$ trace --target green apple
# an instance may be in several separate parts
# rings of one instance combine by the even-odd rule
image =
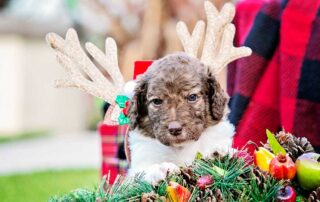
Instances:
[[[299,183],[301,187],[307,190],[313,190],[318,187],[320,186],[320,154],[319,154],[312,152],[311,152],[301,155],[295,162],[297,170],[297,176]]]

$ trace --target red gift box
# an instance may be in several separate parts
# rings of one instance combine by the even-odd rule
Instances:
[[[153,62],[154,61],[136,61],[134,64],[134,72],[133,79],[135,80],[137,76],[144,73]]]

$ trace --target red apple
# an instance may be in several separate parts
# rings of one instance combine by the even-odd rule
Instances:
[[[307,190],[311,190],[315,189],[320,186],[320,154],[319,154],[312,152],[311,152],[301,155],[295,162],[297,170],[297,176],[299,183],[301,187]]]
[[[282,179],[290,179],[290,180],[294,178],[296,173],[296,168],[294,163],[291,158],[287,155],[281,153],[271,160],[269,169],[269,173],[274,177],[277,179],[281,180]]]
[[[296,202],[296,193],[294,189],[290,186],[284,186],[280,188],[277,194],[276,201],[279,202]]]

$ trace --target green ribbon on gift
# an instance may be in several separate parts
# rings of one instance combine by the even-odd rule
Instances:
[[[123,112],[121,112],[118,118],[119,125],[122,125],[129,124],[130,121],[129,118],[124,115]]]
[[[126,107],[125,104],[129,99],[127,96],[122,95],[118,95],[116,98],[115,102],[119,105],[119,107],[123,109],[124,108]]]
[[[116,102],[118,106],[122,109],[126,108],[126,102],[130,99],[126,96],[122,95],[118,95],[116,98],[115,102]],[[119,125],[122,125],[129,124],[130,120],[129,119],[123,112],[124,111],[121,111],[119,116],[118,119]]]

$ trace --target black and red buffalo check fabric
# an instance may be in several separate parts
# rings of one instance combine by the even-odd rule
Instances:
[[[128,163],[125,156],[124,151],[124,146],[123,144],[125,135],[126,135],[128,125],[116,126],[112,126],[101,123],[98,127],[98,129],[101,139],[102,161],[101,176],[108,175],[109,173],[109,183],[113,183],[117,176],[119,174],[123,176],[126,174],[128,167]]]
[[[234,140],[234,146],[239,148],[243,146],[250,140],[257,142],[266,141],[265,129],[276,131],[282,128],[298,136],[303,136],[308,138],[318,151],[320,147],[320,7],[320,0],[272,0],[266,1],[248,0],[240,2],[237,6],[237,11],[235,22],[237,29],[236,44],[250,47],[254,53],[250,56],[239,60],[231,64],[228,68],[228,92],[231,97],[230,103],[231,112],[229,116],[230,121],[238,127]]]

